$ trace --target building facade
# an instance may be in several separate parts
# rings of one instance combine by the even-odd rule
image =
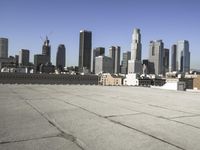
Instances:
[[[44,63],[51,63],[51,49],[50,42],[48,38],[49,37],[46,37],[46,41],[45,39],[43,46],[42,47],[42,54],[46,56],[48,59],[46,60],[48,61]]]
[[[177,67],[176,69],[177,65],[177,45],[175,44],[173,44],[171,48],[171,72],[176,71],[177,71]]]
[[[128,72],[128,62],[131,58],[131,52],[129,51],[125,52],[123,54],[121,65],[122,63],[121,70],[122,75],[123,74],[127,74]]]
[[[66,49],[64,44],[60,44],[58,47],[57,51],[56,60],[56,67],[60,69],[60,70],[64,70],[65,65],[66,61]]]
[[[120,58],[121,48],[118,46],[111,46],[109,49],[109,57],[111,57],[113,62],[113,73],[116,74],[120,73]]]
[[[193,83],[193,89],[200,90],[200,75],[198,75],[194,78]]]
[[[169,49],[164,48],[163,57],[163,75],[165,75],[168,71],[169,73]]]
[[[100,84],[104,86],[118,86],[122,85],[122,81],[123,81],[122,77],[110,74],[111,73],[104,73],[106,74],[102,74],[100,81]]]
[[[181,73],[189,72],[190,70],[190,55],[189,46],[189,42],[186,40],[180,40],[182,41],[178,41],[177,44],[177,69],[178,72],[183,72]]]
[[[98,47],[94,49],[93,52],[93,65],[92,69],[93,67],[92,72],[95,73],[95,58],[99,56],[104,56],[105,54],[105,48],[101,47]]]
[[[8,39],[6,38],[0,38],[0,58],[8,58]]]
[[[40,69],[40,65],[42,65],[43,63],[43,65],[47,63],[49,59],[49,57],[45,55],[41,54],[38,54],[34,55],[34,64],[36,68],[36,71],[39,71]]]
[[[95,74],[106,73],[113,73],[113,63],[112,58],[105,56],[97,56],[99,57],[95,57]]]
[[[25,49],[21,49],[19,53],[19,65],[22,66],[28,66],[29,64],[30,53],[29,50]]]
[[[158,75],[163,74],[163,59],[164,43],[161,41],[163,40],[158,40],[154,41],[150,41],[149,50],[149,72],[150,74],[154,74]]]
[[[142,49],[141,38],[140,29],[135,28],[132,35],[131,51],[131,60],[129,60],[128,65],[128,73],[137,73],[141,74],[142,72],[142,66],[141,57]]]
[[[84,69],[85,68],[89,70],[90,72],[91,68],[91,57],[92,41],[92,33],[91,31],[81,30],[80,33],[79,48],[79,72],[82,72]]]

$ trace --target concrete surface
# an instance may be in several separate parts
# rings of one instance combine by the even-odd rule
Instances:
[[[200,93],[183,92],[137,87],[114,87],[74,85],[4,85],[0,84],[0,150],[63,150],[200,150]]]

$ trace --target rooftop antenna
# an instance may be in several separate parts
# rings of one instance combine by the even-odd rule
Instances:
[[[53,31],[51,31],[51,33],[50,31],[48,35],[47,33],[45,38],[44,39],[41,35],[40,38],[43,42],[48,41],[49,41],[48,37],[53,34]]]
[[[41,35],[40,38],[43,42],[45,41]]]

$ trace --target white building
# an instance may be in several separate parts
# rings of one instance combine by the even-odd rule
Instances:
[[[132,74],[127,74],[125,79],[123,81],[123,85],[134,86],[138,86],[139,85],[138,74],[134,73],[130,73]]]
[[[142,46],[141,42],[141,38],[140,29],[136,29],[138,28],[134,29],[132,36],[131,51],[131,60],[128,61],[128,73],[140,73],[140,74],[142,73],[142,69],[141,54]]]
[[[169,90],[175,90],[184,91],[186,87],[186,83],[182,81],[179,81],[179,79],[167,79],[165,84],[163,86],[159,87],[151,86],[153,88],[157,88]]]

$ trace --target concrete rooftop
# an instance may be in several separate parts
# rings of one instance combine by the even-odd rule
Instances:
[[[74,85],[0,85],[0,150],[200,150],[200,93],[182,92],[136,87],[110,87],[96,86]]]

